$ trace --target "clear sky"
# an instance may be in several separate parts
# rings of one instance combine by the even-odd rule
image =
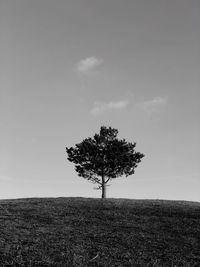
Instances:
[[[158,199],[175,199],[200,201],[200,139],[200,7],[200,0],[46,0],[0,0],[0,7],[0,76],[0,198],[78,196],[89,197],[101,197],[101,192],[93,189],[94,185],[77,176],[72,163],[68,162],[65,147],[72,146],[97,133],[102,125],[113,127],[119,129],[119,138],[124,138],[128,141],[137,143],[136,151],[146,154],[133,176],[113,180],[108,190],[108,197]]]

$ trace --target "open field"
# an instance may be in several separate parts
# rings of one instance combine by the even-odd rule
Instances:
[[[33,199],[0,200],[0,266],[37,266],[39,267],[48,266],[126,266],[200,266],[200,203],[193,202],[154,200],[99,199],[75,198],[37,198]]]

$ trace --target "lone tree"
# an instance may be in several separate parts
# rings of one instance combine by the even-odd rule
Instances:
[[[135,149],[136,143],[130,143],[123,139],[121,140],[117,139],[118,130],[110,127],[101,126],[99,134],[95,134],[93,138],[88,138],[84,139],[81,143],[75,145],[75,147],[65,148],[68,155],[68,161],[75,163],[75,169],[78,173],[78,175],[98,185],[97,189],[102,189],[102,198],[106,198],[106,187],[109,181],[115,178],[125,175],[126,177],[133,174],[135,169],[138,165],[138,164],[144,156],[144,155],[139,152],[136,152]]]

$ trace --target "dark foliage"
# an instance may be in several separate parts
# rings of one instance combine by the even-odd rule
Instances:
[[[99,134],[95,134],[93,138],[89,138],[85,139],[80,143],[75,145],[75,147],[65,148],[68,155],[68,161],[75,163],[75,169],[78,173],[78,175],[94,183],[97,183],[100,189],[104,187],[108,182],[110,180],[124,175],[127,176],[134,174],[135,169],[141,161],[144,155],[139,152],[136,152],[135,149],[136,143],[130,143],[123,139],[121,140],[117,139],[118,130],[110,127],[108,128],[102,126]]]

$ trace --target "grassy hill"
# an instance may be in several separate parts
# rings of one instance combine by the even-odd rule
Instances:
[[[200,203],[179,201],[147,200],[109,199],[104,200],[88,198],[37,198],[33,199],[0,200],[0,266],[36,266],[40,267],[47,266],[119,266],[200,266]]]

